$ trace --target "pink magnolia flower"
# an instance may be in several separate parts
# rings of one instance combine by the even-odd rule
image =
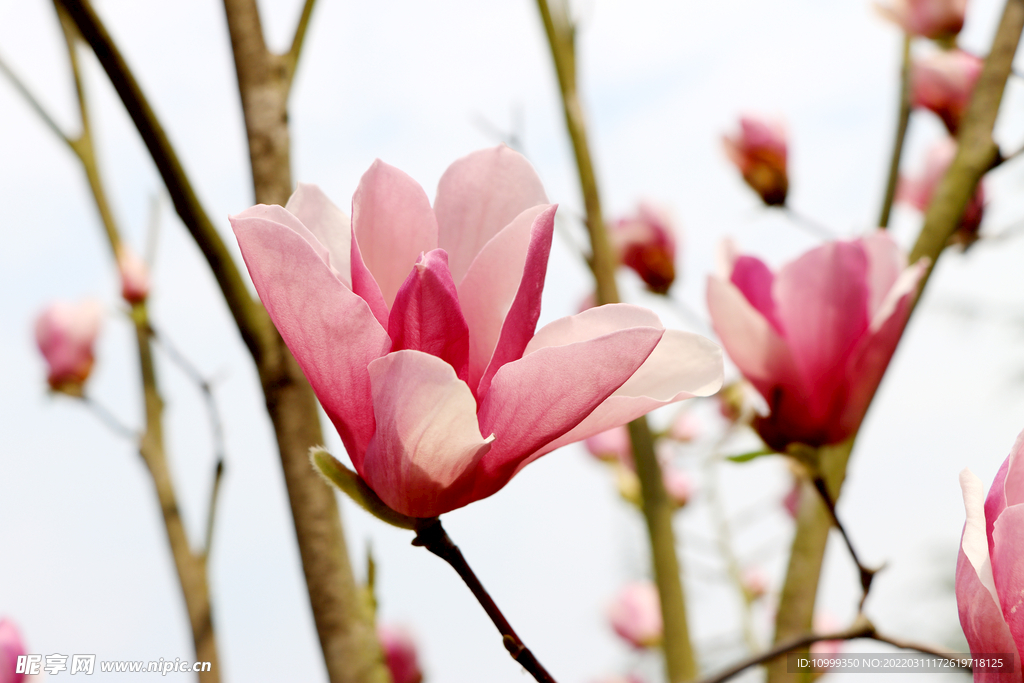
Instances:
[[[740,171],[745,181],[762,199],[768,206],[780,206],[785,204],[788,188],[787,157],[787,137],[785,129],[781,124],[752,116],[745,116],[740,118],[740,133],[734,137],[724,136],[723,142],[727,155]]]
[[[547,452],[626,422],[666,403],[715,392],[722,380],[719,349],[697,335],[665,330],[652,311],[629,305],[601,306],[536,329],[555,215],[536,174],[524,157],[503,146],[470,154],[452,164],[441,179],[433,208],[421,186],[399,170],[377,160],[362,178],[353,199],[351,221],[314,186],[301,185],[286,206],[256,206],[230,219],[259,296],[340,434],[356,471],[387,505],[405,515],[429,518],[496,493],[523,467]]]
[[[956,155],[957,143],[951,138],[943,138],[932,146],[927,156],[923,173],[918,178],[900,178],[897,194],[897,198],[915,207],[920,211],[926,211],[938,186]],[[985,199],[983,186],[980,182],[974,195],[969,201],[956,232],[951,240],[965,247],[977,241],[980,225],[983,218]]]
[[[35,329],[37,344],[49,367],[48,380],[51,389],[75,396],[81,396],[83,385],[90,373],[94,362],[93,345],[98,334],[102,317],[102,308],[96,301],[86,300],[76,304],[57,302],[47,307],[37,319]]]
[[[117,261],[122,287],[122,297],[130,304],[136,304],[144,302],[148,296],[150,289],[150,280],[149,269],[146,263],[127,245],[122,244],[118,250]]]
[[[811,250],[775,274],[758,258],[738,255],[726,244],[723,275],[709,277],[707,298],[713,325],[732,360],[767,402],[771,414],[754,418],[753,424],[767,445],[781,452],[791,443],[819,446],[843,441],[856,431],[900,337],[909,312],[909,307],[925,266],[922,261],[908,269],[905,255],[885,231],[859,239],[833,242]]]
[[[949,38],[959,33],[963,26],[965,15],[967,0],[892,0],[891,5],[875,5],[884,16],[898,24],[908,33],[932,39]]]
[[[649,581],[628,583],[615,598],[609,610],[609,620],[616,633],[634,647],[639,649],[659,646],[662,638],[663,625],[658,591],[654,584]]]
[[[972,653],[1016,653],[1015,673],[975,672],[975,681],[998,682],[1021,681],[1021,654],[1024,650],[1024,612],[1021,608],[1021,597],[1024,593],[1024,574],[1021,570],[1021,540],[1024,536],[1024,431],[1017,438],[1009,455],[1000,468],[986,498],[981,481],[966,468],[960,475],[966,517],[957,564],[955,585],[960,622]]]
[[[419,665],[416,644],[411,635],[407,630],[401,627],[382,624],[378,625],[377,633],[391,677],[393,683],[421,683],[423,675]]]
[[[676,236],[671,222],[663,211],[646,204],[640,204],[636,215],[620,219],[610,226],[609,236],[621,263],[635,271],[653,293],[666,294],[675,279]]]
[[[983,66],[983,60],[958,49],[938,51],[914,58],[911,70],[911,101],[913,106],[930,110],[940,117],[952,135],[956,135],[960,123],[966,111]]]
[[[20,683],[26,679],[26,675],[22,673],[16,673],[17,658],[26,654],[26,650],[19,631],[13,622],[8,619],[1,619],[0,624],[0,683]]]

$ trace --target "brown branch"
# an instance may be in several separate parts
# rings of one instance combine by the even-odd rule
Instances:
[[[55,0],[56,4],[65,10],[100,62],[141,136],[166,186],[176,210],[206,259],[222,291],[244,341],[253,355],[258,357],[265,342],[260,338],[267,334],[269,319],[260,306],[256,305],[229,251],[199,201],[170,141],[120,52],[88,0]]]
[[[654,442],[647,420],[643,416],[628,425],[637,474],[641,484],[642,508],[650,539],[655,580],[659,593],[664,624],[663,647],[668,680],[672,683],[695,679],[698,672],[689,635],[684,597],[672,521],[673,507],[665,490],[660,467],[654,452]],[[589,149],[583,112],[576,87],[575,32],[564,3],[557,0],[553,13],[546,0],[537,0],[558,79],[567,129],[573,145],[586,212],[585,224],[589,234],[592,254],[588,262],[595,279],[597,304],[616,303],[619,299],[615,275],[618,263],[609,241],[602,213],[599,191]]]
[[[288,67],[288,76],[289,86],[295,74],[305,41],[309,24],[316,1],[317,0],[305,0],[302,12],[298,22],[291,46],[285,56]]]
[[[135,327],[144,400],[145,429],[139,441],[139,451],[150,473],[162,514],[164,524],[189,618],[197,661],[211,662],[211,670],[200,672],[200,683],[218,683],[220,679],[219,660],[212,620],[206,559],[206,553],[195,553],[191,549],[181,516],[166,456],[162,420],[163,402],[159,393],[153,360],[146,303],[133,304],[131,317]],[[120,234],[111,211],[95,157],[85,92],[77,58],[79,33],[60,5],[56,4],[74,78],[82,128],[80,136],[69,142],[84,168],[115,261],[121,244]]]
[[[1004,90],[1024,25],[1024,0],[1007,0],[993,43],[959,132],[957,154],[938,187],[926,214],[924,226],[910,255],[911,263],[927,257],[929,265],[920,283],[914,305],[919,301],[936,262],[957,227],[968,202],[982,176],[998,158],[998,149],[991,136]],[[807,495],[803,495],[792,553],[776,620],[776,643],[809,629],[813,615],[814,602],[822,560],[831,520],[819,500],[807,505]],[[830,449],[846,449],[846,456],[834,464],[834,481],[828,481],[833,502],[837,500],[852,442]],[[769,666],[769,683],[796,680],[781,666]]]
[[[899,177],[899,170],[903,147],[911,113],[910,77],[911,69],[911,46],[912,36],[905,32],[903,42],[901,74],[900,97],[896,131],[884,198],[879,219],[878,226],[883,229],[887,228],[895,198]]]
[[[323,443],[316,398],[301,370],[274,328],[265,356],[257,359],[266,402],[275,430],[314,619],[331,683],[386,683],[388,676],[373,624],[373,610],[367,595],[355,582],[335,495],[309,465],[308,450]],[[293,64],[289,65],[288,57],[273,54],[267,49],[255,0],[223,0],[249,145],[255,201],[264,204],[285,204],[292,191],[287,105]],[[307,3],[292,46],[298,51],[313,4]]]
[[[435,519],[418,530],[412,545],[421,546],[449,563],[467,585],[503,637],[503,644],[513,659],[523,666],[539,683],[556,683],[552,677],[521,640],[473,571],[458,548],[451,540],[444,529],[439,519]]]
[[[971,670],[961,664],[961,660],[951,651],[939,647],[916,643],[879,634],[868,620],[861,614],[850,628],[827,634],[809,633],[791,638],[774,646],[768,650],[745,659],[717,674],[702,679],[697,683],[722,683],[751,667],[769,662],[789,653],[805,649],[816,642],[863,639],[871,639],[889,644],[902,649],[914,650],[950,661],[959,668]]]

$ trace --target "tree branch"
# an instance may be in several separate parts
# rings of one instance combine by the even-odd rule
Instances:
[[[287,73],[289,87],[296,71],[305,40],[309,23],[316,1],[317,0],[305,0],[302,12],[298,22],[291,46],[285,56],[288,67],[288,75]]]
[[[221,289],[243,339],[253,355],[258,358],[267,342],[261,339],[268,333],[269,320],[262,308],[255,303],[229,251],[199,201],[170,141],[120,52],[88,0],[55,0],[56,4],[66,10],[73,22],[100,62],[139,132],[163,180],[177,212],[204,255]]]
[[[894,203],[899,177],[899,170],[903,147],[908,127],[911,110],[910,81],[911,61],[911,46],[912,38],[909,33],[904,33],[903,44],[899,108],[897,122],[897,126],[885,192],[879,219],[878,226],[884,229],[888,227],[891,211]]]
[[[672,521],[673,508],[665,490],[660,467],[654,451],[654,441],[645,417],[641,417],[628,425],[637,474],[641,484],[642,508],[650,539],[655,580],[659,593],[664,624],[663,648],[668,679],[671,683],[695,679],[698,672],[689,635],[684,597]],[[575,28],[569,18],[564,2],[558,1],[553,13],[546,0],[537,0],[558,79],[567,129],[573,145],[586,212],[585,222],[591,242],[591,256],[588,262],[596,282],[596,296],[598,305],[619,302],[615,274],[618,264],[606,231],[596,178],[590,154],[583,111],[576,88]]]

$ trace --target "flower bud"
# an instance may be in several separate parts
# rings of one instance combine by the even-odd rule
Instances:
[[[26,675],[22,673],[16,673],[17,658],[26,654],[26,650],[19,632],[14,623],[8,619],[0,619],[0,683],[20,683],[26,679]]]
[[[37,318],[35,330],[37,344],[49,367],[48,381],[52,390],[81,398],[83,392],[83,385],[90,373],[94,362],[93,347],[101,323],[102,309],[99,303],[93,300],[86,300],[76,304],[57,302],[52,304]]]
[[[685,443],[691,442],[699,438],[703,430],[703,426],[700,420],[689,410],[682,410],[677,416],[670,426],[668,433],[668,437],[674,440]]]
[[[609,237],[621,263],[635,271],[646,284],[649,290],[658,294],[666,294],[675,279],[675,268],[676,238],[670,221],[665,213],[649,205],[641,204],[636,215],[620,219],[610,226]]]
[[[150,278],[148,265],[131,248],[123,244],[118,248],[117,263],[121,280],[122,296],[129,304],[138,304],[144,302],[148,296],[150,288]]]
[[[629,583],[617,595],[609,610],[609,620],[616,633],[634,647],[640,649],[659,646],[662,638],[663,625],[658,591],[654,584],[648,581]]]
[[[911,102],[914,107],[928,109],[940,117],[951,134],[955,136],[968,105],[981,72],[984,61],[959,49],[945,51],[938,51],[914,58],[911,70]]]
[[[677,468],[666,462],[661,463],[663,484],[670,501],[676,508],[682,507],[686,505],[693,496],[694,486],[691,477],[683,470]]]
[[[617,461],[632,464],[632,451],[628,431],[624,425],[597,434],[584,440],[584,444],[590,454],[601,461],[612,462]]]
[[[916,178],[901,178],[896,198],[910,204],[922,212],[926,211],[938,186],[956,155],[957,145],[952,138],[943,138],[930,149],[925,162],[924,172]],[[974,194],[968,203],[957,230],[951,238],[951,242],[966,248],[978,239],[978,233],[983,216],[985,200],[983,186],[980,182]]]
[[[967,0],[893,0],[889,5],[876,4],[876,7],[882,15],[898,24],[909,34],[932,39],[950,39],[959,33],[963,27]]]
[[[379,625],[377,629],[378,638],[380,642],[384,653],[385,661],[391,675],[392,683],[420,683],[424,678],[419,666],[417,652],[415,643],[408,631],[401,627],[388,625]]]
[[[744,115],[740,120],[740,133],[734,137],[724,136],[723,141],[726,153],[739,170],[747,184],[760,196],[764,203],[770,206],[780,206],[785,204],[788,188],[787,157],[787,143],[785,130],[782,124]]]
[[[768,590],[768,581],[763,572],[758,567],[748,567],[742,574],[741,580],[743,591],[750,600],[756,600],[766,595]]]

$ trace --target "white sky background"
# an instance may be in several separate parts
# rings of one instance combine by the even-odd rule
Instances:
[[[745,110],[783,116],[791,133],[791,205],[849,237],[876,221],[894,129],[900,35],[863,1],[578,2],[581,83],[607,215],[614,218],[647,197],[670,207],[685,233],[674,294],[700,310],[717,243],[728,235],[777,266],[817,243],[784,218],[762,209],[721,152],[720,137]],[[191,637],[150,481],[134,449],[70,399],[48,397],[31,330],[37,311],[54,298],[100,297],[110,310],[89,391],[131,425],[140,419],[134,341],[119,311],[116,276],[78,164],[4,81],[0,81],[0,548],[0,613],[18,621],[32,653],[96,653],[100,659],[191,658]],[[1024,423],[1020,268],[1024,239],[979,245],[966,255],[946,253],[889,371],[854,453],[840,511],[866,560],[889,565],[878,577],[867,610],[880,629],[919,639],[948,640],[956,607],[928,592],[952,576],[963,514],[956,474],[966,465],[988,483]],[[548,52],[533,2],[323,2],[317,8],[291,101],[295,180],[318,183],[343,208],[375,156],[408,172],[432,194],[444,167],[461,155],[495,142],[474,122],[482,117],[507,130],[521,111],[524,148],[567,219],[582,206]],[[224,415],[228,457],[210,570],[224,681],[326,680],[304,586],[276,450],[255,374],[204,262],[165,201],[151,302],[154,321],[201,370],[220,379],[216,395]],[[446,526],[522,637],[559,680],[580,683],[637,666],[655,680],[660,668],[618,643],[604,621],[605,606],[621,583],[646,574],[646,540],[638,516],[617,499],[608,474],[574,446],[541,459],[493,497],[446,516]],[[167,3],[97,0],[96,4],[169,132],[208,211],[233,246],[225,217],[251,204],[248,159],[222,6],[214,0]],[[368,543],[378,563],[380,619],[408,623],[417,636],[430,682],[525,681],[482,611],[447,565],[346,502],[343,519],[360,577]],[[162,185],[98,65],[84,59],[103,172],[123,231],[137,250],[143,249],[150,199]],[[76,127],[73,93],[57,22],[49,2],[0,0],[0,51],[69,131]],[[194,538],[201,534],[213,466],[207,419],[197,390],[163,357],[159,368],[167,409],[169,450],[183,513]],[[736,600],[712,576],[721,564],[705,547],[710,531],[699,501],[677,517],[695,639],[716,666],[738,655]],[[768,460],[720,470],[730,510],[756,509],[757,526],[736,530],[739,550],[775,549],[755,559],[779,588],[792,526],[776,505],[789,486],[784,466]],[[590,286],[585,269],[563,240],[555,237],[542,323],[575,312]],[[834,537],[818,604],[841,622],[853,615],[858,591],[854,570]],[[998,232],[1024,217],[1018,161],[991,175],[984,231]],[[972,0],[962,44],[981,52],[989,45],[1001,2]],[[288,43],[301,2],[261,2],[265,29],[274,47]],[[904,165],[916,168],[942,127],[931,114],[914,114]],[[1013,82],[997,134],[1008,150],[1024,141],[1021,83]],[[898,209],[894,234],[909,247],[921,222],[917,213]],[[623,290],[632,301],[659,306],[624,273]],[[699,458],[684,452],[679,462],[699,475]],[[659,307],[669,325],[685,326],[669,307]],[[341,444],[326,422],[328,446],[338,452]]]

